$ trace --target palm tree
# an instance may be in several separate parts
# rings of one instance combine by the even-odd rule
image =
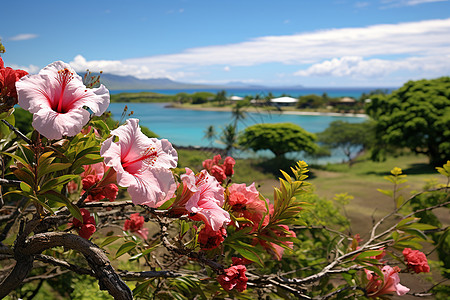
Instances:
[[[207,127],[207,128],[204,132],[204,138],[208,140],[210,144],[210,148],[212,146],[213,142],[216,138],[216,134],[215,127],[212,125],[211,125]]]
[[[236,127],[232,124],[227,124],[224,129],[223,127],[222,133],[220,137],[220,142],[224,144],[225,146],[226,155],[228,156],[232,156],[232,153],[233,149],[238,147],[237,140],[237,136]]]

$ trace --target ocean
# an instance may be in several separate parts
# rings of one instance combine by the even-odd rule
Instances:
[[[166,138],[176,146],[213,147],[224,148],[223,144],[217,141],[211,142],[204,138],[206,129],[210,126],[213,125],[218,136],[224,127],[232,122],[232,117],[231,112],[219,111],[202,111],[171,108],[167,108],[167,103],[111,103],[109,108],[114,118],[118,120],[121,116],[126,104],[128,108],[128,112],[133,111],[132,117],[140,119],[140,125],[146,126],[162,138]],[[333,116],[290,115],[273,112],[270,113],[263,112],[259,113],[247,113],[247,117],[237,125],[239,131],[248,126],[258,123],[268,123],[291,122],[300,126],[306,130],[313,133],[317,133],[325,130],[332,121],[339,120],[351,122],[362,122],[367,119],[363,117]],[[320,160],[321,162],[338,161],[343,159],[343,153],[333,153],[332,157]],[[270,156],[270,152],[258,152],[257,155],[264,156]],[[248,156],[248,153],[238,153],[239,156]]]
[[[258,95],[261,97],[265,97],[270,92],[275,97],[286,95],[293,97],[297,97],[311,94],[322,95],[325,93],[330,97],[351,97],[357,99],[364,93],[368,93],[377,89],[391,91],[395,89],[391,87],[387,88],[361,87],[355,88],[334,88],[326,87],[324,88],[299,88],[295,89],[289,88],[265,88],[241,89],[237,88],[221,89],[166,89],[144,90],[114,90],[110,91],[111,94],[145,92],[154,92],[167,95],[174,95],[183,92],[189,93],[202,92],[210,92],[215,94],[222,90],[226,90],[228,96],[239,96],[243,97],[249,95],[254,96]]]

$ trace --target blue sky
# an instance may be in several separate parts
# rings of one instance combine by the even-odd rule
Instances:
[[[0,17],[3,25],[0,31],[0,38],[7,51],[2,55],[6,66],[19,67],[34,73],[53,61],[60,60],[70,63],[79,72],[86,70],[148,78],[166,77],[181,82],[218,84],[234,81],[272,86],[351,87],[377,87],[400,86],[406,81],[450,75],[450,0],[375,0],[371,1],[331,0],[151,0],[126,0],[26,1],[4,1],[0,6]]]

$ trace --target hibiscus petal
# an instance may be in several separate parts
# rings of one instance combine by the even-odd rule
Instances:
[[[79,133],[84,125],[86,125],[89,120],[90,114],[86,110],[82,109],[76,109],[64,114],[60,114],[50,109],[43,108],[36,112],[33,116],[33,120],[32,125],[38,132],[44,136],[49,139],[60,139],[64,136],[73,136]]]
[[[148,170],[142,173],[134,175],[135,181],[129,185],[128,190],[134,204],[139,205],[146,205],[155,208],[161,205],[168,197],[169,191],[173,191],[172,187],[175,183],[171,170],[161,169],[154,169],[152,170]]]

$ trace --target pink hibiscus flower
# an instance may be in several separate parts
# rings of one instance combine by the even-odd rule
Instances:
[[[37,75],[28,75],[21,78],[16,84],[18,95],[18,102],[21,107],[33,113],[33,127],[41,134],[49,139],[59,139],[65,136],[73,136],[81,132],[83,126],[87,124],[90,118],[90,113],[82,107],[87,106],[95,115],[100,116],[106,111],[110,101],[109,91],[101,84],[99,88],[89,89],[84,85],[81,77],[67,64],[58,60],[43,69]]]
[[[125,124],[116,129],[111,132],[111,137],[106,140],[101,147],[100,153],[103,158],[106,165],[113,168],[117,174],[117,184],[123,187],[128,187],[128,191],[134,204],[146,205],[150,207],[158,207],[168,199],[174,193],[176,186],[172,172],[168,169],[177,167],[178,156],[176,151],[168,140],[164,139],[149,138],[141,132],[138,119],[129,119]],[[119,138],[118,142],[114,142],[115,137]]]
[[[406,294],[410,289],[400,284],[400,279],[397,273],[401,270],[397,267],[393,268],[387,265],[381,269],[384,276],[384,281],[375,273],[366,269],[365,268],[366,277],[368,281],[366,288],[366,292],[368,297],[373,298],[383,295],[388,294],[395,292],[400,296]]]
[[[224,189],[220,184],[213,176],[209,175],[207,171],[203,170],[195,176],[191,169],[186,168],[186,173],[181,176],[184,186],[183,194],[189,189],[190,198],[187,201],[185,207],[190,214],[190,218],[196,221],[203,221],[215,231],[218,231],[224,224],[228,224],[231,220],[228,212],[222,209],[224,202]]]

